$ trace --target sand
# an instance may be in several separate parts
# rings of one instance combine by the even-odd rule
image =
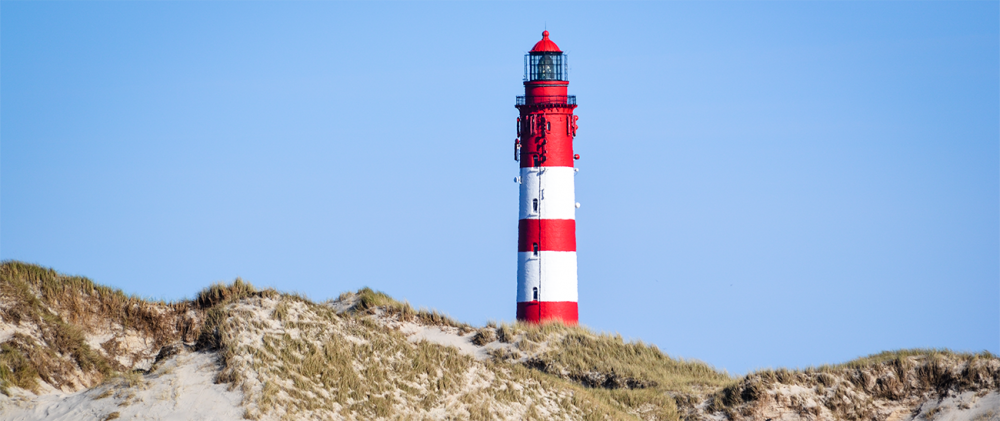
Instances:
[[[41,420],[64,421],[106,420],[116,412],[121,420],[158,420],[169,421],[202,420],[243,420],[242,393],[228,390],[226,385],[214,384],[214,379],[219,370],[216,353],[183,352],[162,362],[149,374],[145,375],[139,384],[129,385],[122,378],[88,390],[69,394],[50,389],[37,396],[22,391],[14,393],[11,398],[0,394],[0,420]]]

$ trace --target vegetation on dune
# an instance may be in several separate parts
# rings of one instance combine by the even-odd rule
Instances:
[[[798,386],[806,389],[816,397],[812,405],[804,400],[788,403],[797,410],[815,417],[827,412],[837,419],[860,420],[879,418],[876,401],[897,402],[931,394],[940,396],[971,390],[995,390],[1000,388],[1000,360],[989,352],[975,353],[961,353],[943,349],[909,349],[882,352],[840,364],[806,368],[801,370],[771,369],[750,373],[739,381],[720,390],[711,397],[710,411],[724,413],[731,419],[753,416],[782,397],[774,392],[782,386]]]
[[[337,300],[344,301],[351,301],[355,303],[348,311],[355,313],[375,314],[380,311],[389,315],[398,317],[404,321],[411,321],[429,325],[447,326],[459,328],[464,333],[470,332],[474,330],[470,325],[456,321],[448,316],[435,310],[420,309],[416,310],[407,302],[400,302],[380,291],[375,291],[370,288],[365,287],[355,293],[347,292],[342,294]]]
[[[40,376],[37,370],[32,362],[26,358],[19,348],[12,343],[6,343],[0,344],[0,393],[9,394],[9,387],[14,386],[29,390],[36,391],[38,386],[37,381]]]
[[[556,329],[564,332],[546,351],[534,359],[544,372],[566,372],[569,377],[589,386],[610,389],[634,389],[657,388],[673,392],[687,392],[705,387],[720,387],[734,382],[729,375],[701,362],[684,360],[672,358],[663,353],[654,345],[646,345],[641,341],[625,342],[620,335],[596,334],[585,328],[563,326],[557,322],[545,325],[520,327],[526,331],[526,339],[536,342],[546,340],[546,330]]]
[[[247,418],[256,419],[266,416],[293,418],[357,417],[362,418],[438,418],[443,413],[466,414],[474,419],[493,419],[495,411],[523,411],[509,416],[516,418],[598,419],[606,413],[614,419],[628,419],[627,415],[590,396],[584,389],[521,366],[478,361],[451,348],[423,341],[412,343],[400,332],[382,325],[370,316],[375,311],[406,321],[452,327],[465,326],[432,312],[419,312],[369,288],[339,298],[354,304],[338,315],[333,306],[315,304],[298,297],[283,295],[249,295],[240,302],[218,308],[217,316],[208,315],[204,331],[212,340],[204,343],[219,350],[225,366],[218,379],[240,389],[244,392]]]
[[[671,358],[654,346],[638,342],[624,342],[620,335],[594,334],[584,329],[572,329],[552,344],[547,351],[525,363],[530,367],[566,378],[595,389],[597,394],[612,402],[618,402],[627,408],[650,408],[647,412],[659,419],[678,419],[676,397],[681,397],[731,384],[734,380],[728,374],[718,371],[704,363]]]
[[[111,373],[111,364],[84,341],[84,335],[78,325],[68,323],[59,315],[48,310],[53,302],[77,309],[83,307],[81,295],[86,293],[103,297],[114,297],[116,303],[119,297],[106,288],[97,286],[87,279],[77,277],[65,278],[50,270],[18,262],[5,262],[0,265],[0,299],[6,304],[0,307],[0,320],[15,325],[22,323],[39,327],[35,337],[19,332],[14,333],[7,342],[0,345],[0,391],[6,394],[9,387],[14,386],[36,391],[39,379],[56,387],[77,381],[88,385],[100,380]],[[81,379],[68,378],[66,374],[74,372],[77,368],[88,376]]]
[[[245,282],[239,276],[232,284],[216,283],[204,289],[198,293],[194,301],[199,308],[205,309],[250,296],[258,292],[254,286]],[[269,293],[277,293],[273,290],[269,290]]]
[[[502,324],[491,323],[485,328],[479,330],[473,340],[487,343],[489,338],[494,337],[502,343],[511,344],[516,351],[500,348],[494,349],[494,359],[516,363],[544,375],[579,385],[592,398],[618,410],[645,419],[678,420],[679,416],[676,399],[685,399],[704,390],[716,390],[735,381],[732,377],[703,363],[672,358],[661,352],[657,347],[637,341],[625,342],[620,335],[597,334],[582,326],[568,326],[558,323],[528,324],[524,323]]]
[[[581,386],[577,392],[588,395],[588,399],[623,413],[641,414],[646,418],[678,420],[674,396],[693,393],[707,388],[713,390],[736,382],[732,377],[701,362],[675,359],[663,354],[658,348],[638,342],[624,342],[620,335],[596,334],[582,326],[566,326],[560,323],[528,324],[524,323],[500,324],[492,323],[485,328],[473,329],[467,325],[424,310],[416,314],[408,303],[400,303],[384,293],[365,288],[355,293],[341,294],[340,300],[357,299],[354,309],[372,314],[380,310],[408,321],[422,321],[427,324],[460,327],[462,333],[476,331],[471,341],[481,347],[496,340],[514,345],[520,352],[512,352],[505,348],[497,349],[493,352],[495,359],[509,364],[514,361],[517,367],[529,368],[528,372],[543,373],[543,378]],[[531,352],[541,349],[544,342],[546,350],[538,354]]]
[[[194,299],[170,303],[144,300],[80,277],[67,276],[33,265],[10,261],[0,264],[0,321],[16,329],[0,346],[0,392],[7,394],[12,387],[37,391],[42,383],[72,389],[93,386],[113,376],[125,387],[142,384],[143,370],[136,370],[137,364],[155,364],[184,348],[217,352],[223,366],[216,379],[244,392],[245,418],[296,419],[414,419],[451,417],[465,419],[701,420],[714,413],[733,419],[764,418],[769,408],[782,407],[823,419],[883,419],[883,402],[901,402],[919,396],[942,396],[951,391],[1000,389],[1000,360],[988,353],[970,354],[939,350],[905,350],[879,353],[840,364],[794,370],[760,370],[737,379],[702,362],[672,358],[651,344],[624,341],[620,335],[593,332],[584,327],[558,324],[489,323],[479,329],[432,310],[418,309],[369,288],[342,294],[335,302],[315,303],[302,296],[258,289],[239,278],[229,284],[214,284],[199,292]],[[458,349],[424,341],[413,342],[399,329],[429,326],[463,336],[487,354],[485,361],[461,353]],[[109,331],[115,333],[98,347],[91,346],[95,337],[106,338]],[[789,395],[791,386],[804,395]]]
[[[119,372],[130,372],[137,360],[155,360],[161,351],[179,342],[193,342],[201,333],[202,309],[242,296],[250,286],[238,279],[232,286],[213,285],[201,292],[195,300],[169,303],[149,300],[124,294],[121,290],[99,285],[84,277],[62,275],[51,269],[16,261],[4,261],[0,266],[0,320],[13,326],[24,326],[0,346],[0,392],[6,393],[11,385],[36,392],[39,380],[58,388],[92,387]],[[87,334],[119,332],[96,348],[87,343]],[[133,349],[128,342],[130,336],[143,339],[146,350]]]
[[[803,371],[807,372],[818,371],[828,371],[846,368],[863,368],[870,367],[887,363],[901,363],[909,357],[928,357],[933,359],[948,358],[954,358],[962,361],[966,361],[980,359],[992,359],[998,357],[987,351],[976,353],[957,352],[947,349],[921,348],[890,351],[886,351],[858,358],[844,363],[833,365],[825,365],[814,368],[808,368]]]

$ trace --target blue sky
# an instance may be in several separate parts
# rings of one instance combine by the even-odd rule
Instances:
[[[699,359],[731,372],[835,363],[890,348],[933,347],[1000,353],[1000,9],[997,2],[370,3],[2,2],[0,37],[0,258],[34,262],[150,298],[182,299],[213,282],[243,279],[322,300],[366,285],[472,323],[514,319],[516,290],[517,164],[510,158],[524,55],[546,28],[570,58],[570,92],[578,96],[580,172],[577,178],[580,317],[584,325],[653,343],[672,356]]]

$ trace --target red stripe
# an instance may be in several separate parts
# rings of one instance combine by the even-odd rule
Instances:
[[[578,323],[578,302],[546,302],[533,301],[529,302],[517,302],[517,320],[532,323],[539,323],[545,321],[558,321],[565,324],[574,325]]]
[[[531,141],[522,140],[522,147],[520,153],[520,168],[537,167],[574,167],[572,138],[562,134],[558,135],[549,135],[544,145]],[[538,156],[538,161],[536,166],[535,156]]]
[[[574,105],[566,105],[565,107],[547,108],[541,110],[521,108],[520,119],[522,125],[519,132],[521,140],[520,159],[520,167],[574,167],[573,139],[570,127],[574,117],[573,112]],[[528,103],[532,103],[535,97],[564,97],[568,94],[566,84],[559,86],[550,83],[532,84],[525,83],[525,92]]]
[[[569,219],[520,219],[518,230],[518,252],[530,252],[535,250],[534,246],[538,243],[538,251],[576,251],[575,220]]]

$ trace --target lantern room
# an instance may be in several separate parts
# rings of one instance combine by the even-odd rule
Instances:
[[[568,81],[568,66],[567,57],[554,42],[549,39],[549,33],[547,30],[543,32],[543,39],[536,43],[530,52],[524,56],[525,66],[524,81],[528,82],[535,81]]]

